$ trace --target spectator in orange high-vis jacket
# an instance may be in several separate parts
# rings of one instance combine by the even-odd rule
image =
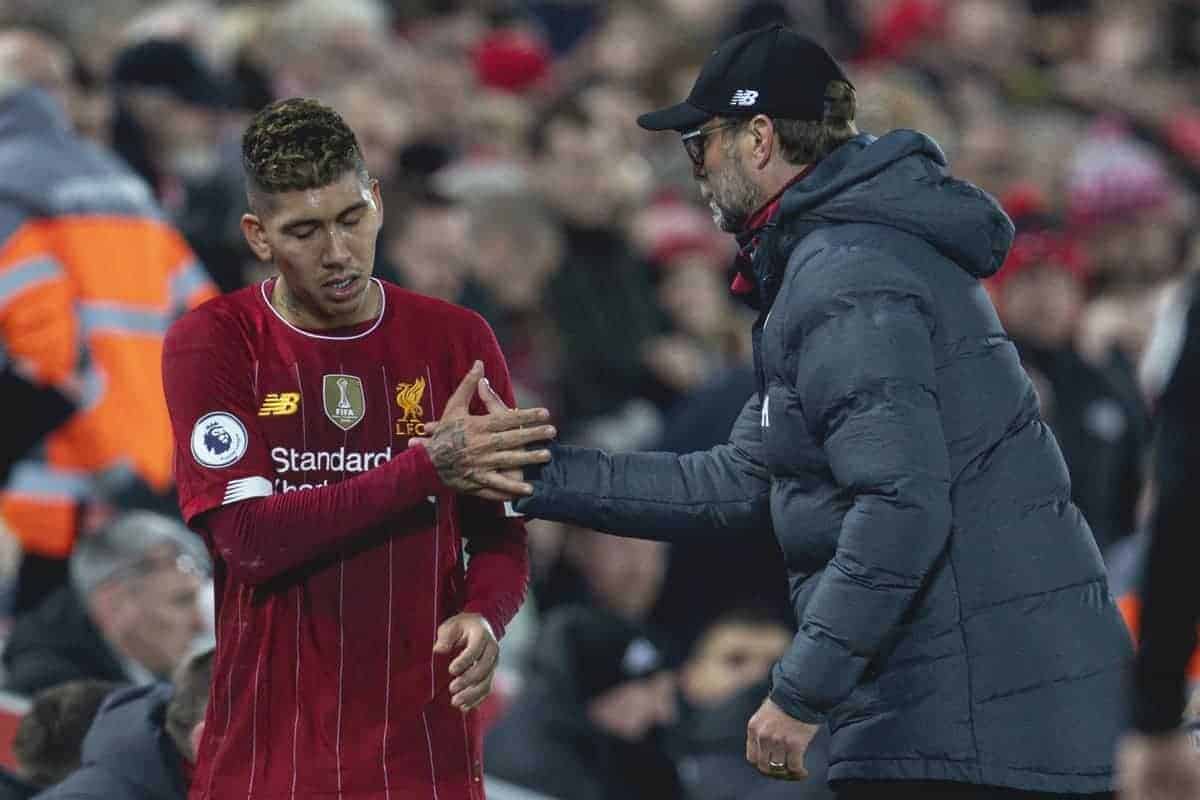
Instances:
[[[142,485],[155,494],[168,494],[172,485],[172,436],[162,391],[160,365],[163,338],[171,321],[217,292],[181,235],[166,222],[148,187],[115,157],[94,147],[71,131],[61,104],[69,59],[61,45],[37,32],[0,28],[0,248],[0,342],[10,358],[21,363],[39,384],[62,388],[76,398],[78,410],[13,466],[0,499],[0,512],[25,549],[16,610],[27,608],[65,578],[65,563],[79,528],[80,511],[105,488]]]

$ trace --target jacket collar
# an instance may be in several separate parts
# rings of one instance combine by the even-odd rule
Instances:
[[[730,289],[732,293],[744,299],[754,307],[759,307],[755,297],[756,289],[760,289],[765,282],[765,275],[758,275],[755,270],[755,256],[766,232],[775,225],[775,220],[785,194],[790,188],[803,179],[811,172],[813,165],[807,165],[750,216],[744,229],[736,237],[738,251],[735,257],[735,275]]]

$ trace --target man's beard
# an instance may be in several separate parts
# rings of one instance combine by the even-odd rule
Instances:
[[[763,200],[760,189],[752,182],[743,169],[741,159],[730,159],[724,169],[719,173],[710,176],[710,191],[709,204],[713,219],[718,228],[724,232],[737,234],[744,230],[750,217],[762,204]]]

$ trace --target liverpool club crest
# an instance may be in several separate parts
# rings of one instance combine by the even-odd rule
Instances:
[[[396,403],[401,411],[401,417],[396,420],[396,436],[423,436],[425,432],[423,421],[424,410],[423,405],[423,397],[426,387],[426,379],[422,376],[409,383],[399,383],[396,388]]]

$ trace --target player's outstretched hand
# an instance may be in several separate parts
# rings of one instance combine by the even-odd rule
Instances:
[[[490,693],[499,656],[499,646],[490,625],[482,615],[471,613],[460,613],[448,619],[439,626],[434,649],[434,653],[445,654],[460,651],[448,667],[452,678],[449,688],[452,704],[465,712],[477,707]]]
[[[532,494],[532,486],[521,479],[520,471],[524,466],[545,463],[551,459],[547,449],[527,449],[528,445],[551,440],[556,436],[556,429],[547,423],[550,413],[544,408],[507,410],[498,400],[485,381],[483,363],[477,360],[447,402],[440,420],[426,424],[424,437],[410,439],[409,444],[425,446],[442,480],[449,488],[489,500],[506,501]],[[489,413],[474,416],[469,413],[469,402],[476,392],[483,398]]]

